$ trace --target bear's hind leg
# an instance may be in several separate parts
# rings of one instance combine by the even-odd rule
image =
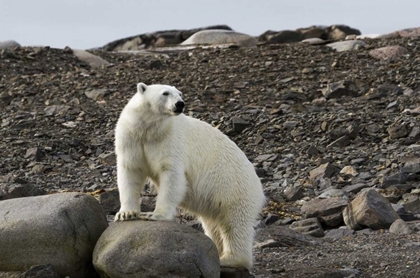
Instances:
[[[237,217],[229,223],[222,223],[221,229],[222,233],[223,247],[223,253],[220,259],[221,266],[230,267],[246,268],[249,269],[252,265],[252,247],[254,235],[254,229],[252,225],[248,223],[235,223],[241,218]]]
[[[141,191],[143,190],[146,180],[139,169],[130,169],[123,167],[118,167],[117,171],[118,191],[119,189],[121,207],[119,212],[115,215],[115,221],[123,221],[137,219],[140,214],[140,203]]]
[[[220,257],[223,253],[223,241],[221,235],[220,228],[214,223],[210,220],[204,220],[203,218],[199,218],[200,222],[201,222],[206,235],[210,238],[212,239],[218,250],[219,255]]]

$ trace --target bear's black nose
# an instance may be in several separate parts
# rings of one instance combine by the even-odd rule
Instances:
[[[182,112],[183,108],[185,107],[185,103],[183,101],[179,101],[175,103],[176,111],[174,112]]]

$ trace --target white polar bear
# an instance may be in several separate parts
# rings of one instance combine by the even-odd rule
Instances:
[[[199,217],[202,223],[206,235],[212,239],[218,249],[222,266],[251,268],[252,262],[252,248],[255,222],[265,202],[262,186],[253,166],[242,151],[226,135],[206,123],[183,114],[184,104],[181,92],[174,87],[165,85],[146,85],[140,82],[137,86],[138,91],[123,109],[116,127],[117,178],[121,204],[121,208],[116,217],[116,221],[121,221],[139,218],[154,220],[173,220],[178,206]],[[155,185],[158,192],[156,206],[153,213],[140,213],[140,194],[144,186],[147,178]]]

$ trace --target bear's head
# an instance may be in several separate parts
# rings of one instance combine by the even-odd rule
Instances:
[[[147,86],[147,85],[143,83],[138,83],[137,88],[137,94],[140,99],[140,103],[146,107],[152,112],[156,114],[163,115],[173,115],[175,116],[183,113],[185,104],[182,98],[182,94],[179,90],[172,86],[156,84]]]

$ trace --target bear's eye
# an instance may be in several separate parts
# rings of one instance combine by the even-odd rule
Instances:
[[[168,96],[169,94],[169,92],[165,92],[161,95]]]

